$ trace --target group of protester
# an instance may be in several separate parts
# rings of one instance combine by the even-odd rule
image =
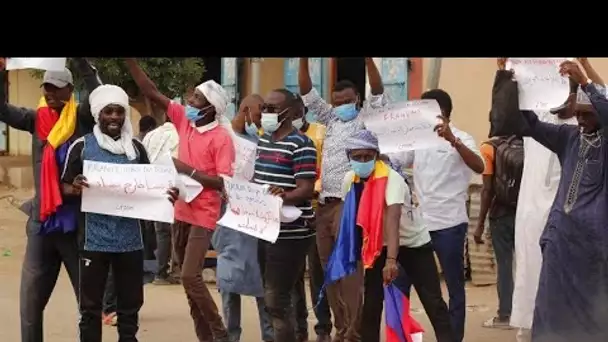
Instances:
[[[519,110],[503,92],[518,86],[500,58],[497,80],[512,87],[495,87],[492,112],[492,139],[478,149],[473,137],[450,122],[453,106],[449,94],[437,88],[424,92],[421,99],[436,100],[442,112],[435,130],[444,142],[433,148],[386,155],[380,153],[377,135],[365,129],[361,113],[369,115],[388,103],[378,69],[371,58],[365,58],[371,95],[364,103],[353,82],[342,80],[334,86],[329,105],[312,86],[307,58],[299,59],[299,95],[285,89],[274,90],[264,98],[256,94],[245,97],[231,123],[224,117],[230,100],[225,90],[214,81],[205,81],[192,91],[185,106],[162,95],[134,58],[124,60],[141,93],[166,113],[168,121],[159,127],[149,119],[142,119],[140,137],[134,137],[127,93],[116,85],[103,85],[94,67],[81,57],[74,60],[90,94],[80,105],[74,101],[72,72],[45,71],[42,98],[37,109],[17,108],[0,99],[0,121],[31,134],[36,193],[28,209],[27,242],[21,282],[21,335],[24,342],[43,342],[43,312],[54,287],[62,263],[66,266],[80,307],[79,337],[82,342],[101,342],[104,292],[110,271],[116,298],[116,323],[120,342],[137,341],[139,311],[143,303],[143,251],[142,226],[136,219],[80,212],[80,198],[87,181],[83,174],[84,160],[120,164],[166,163],[203,186],[203,191],[187,203],[181,185],[167,189],[168,200],[175,203],[175,225],[156,224],[158,257],[162,266],[156,281],[170,283],[169,259],[173,258],[185,291],[198,341],[241,341],[241,295],[256,297],[263,340],[279,342],[309,341],[304,277],[307,261],[315,310],[317,341],[379,341],[384,294],[383,287],[399,278],[400,288],[408,295],[413,284],[440,342],[463,341],[466,309],[464,252],[468,223],[466,204],[472,173],[484,174],[481,216],[474,238],[481,244],[487,211],[498,265],[499,311],[484,326],[530,328],[533,342],[607,341],[608,314],[604,300],[608,294],[604,223],[605,191],[603,126],[608,115],[608,102],[603,84],[586,59],[580,59],[587,76],[574,61],[562,63],[560,71],[571,79],[571,94],[563,106],[554,110],[559,117]],[[281,223],[279,237],[273,244],[216,224],[226,207],[222,176],[233,176],[236,138],[257,143],[253,182],[268,186],[268,193],[281,197],[283,204],[298,207],[303,214],[293,222]],[[223,319],[202,276],[202,266],[211,243],[218,254],[217,275],[222,301]],[[434,253],[438,258],[448,288],[449,303],[444,302]],[[514,240],[518,248],[514,309],[512,272]],[[412,168],[414,187],[401,171]],[[556,125],[575,116],[579,125]],[[307,122],[307,111],[313,111],[319,123]],[[522,150],[535,164],[520,162]],[[555,169],[562,165],[560,181]],[[335,273],[346,265],[349,272]]]

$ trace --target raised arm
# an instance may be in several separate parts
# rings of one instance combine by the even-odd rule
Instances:
[[[581,85],[581,87],[585,92],[588,96],[594,108],[598,114],[600,124],[603,128],[608,127],[608,100],[606,97],[606,90],[605,86],[593,83]]]
[[[8,104],[7,91],[6,87],[7,83],[8,71],[5,71],[5,62],[4,58],[0,58],[0,122],[4,122],[11,127],[16,129],[33,133],[35,125],[35,117],[36,111],[33,109],[18,107]]]
[[[334,117],[332,106],[327,103],[313,87],[309,71],[309,58],[300,58],[299,63],[298,82],[303,101],[310,111],[317,114],[317,120],[322,124],[326,126]]]
[[[92,130],[95,123],[91,113],[89,101],[89,94],[93,92],[97,87],[103,84],[98,74],[97,69],[84,58],[73,58],[76,70],[82,76],[87,93],[85,98],[80,104],[78,108],[78,114],[80,122],[84,124],[89,130]]]
[[[522,129],[523,136],[529,136],[548,149],[556,154],[561,159],[566,146],[568,146],[569,142],[578,129],[578,126],[562,124],[560,125],[553,124],[540,121],[537,115],[531,111],[520,111],[524,118],[526,127]]]
[[[143,95],[159,106],[162,110],[167,111],[171,100],[160,92],[155,84],[147,75],[139,65],[135,58],[126,58],[126,63],[129,70],[135,82],[138,86]]]
[[[583,68],[588,77],[592,80],[592,82],[600,85],[604,85],[605,84],[602,78],[601,77],[595,70],[592,66],[588,58],[577,58],[577,59]]]
[[[382,95],[384,92],[384,88],[382,80],[381,75],[375,63],[371,57],[365,57],[365,61],[367,73],[372,96]]]

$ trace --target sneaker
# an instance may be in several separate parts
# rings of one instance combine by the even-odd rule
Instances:
[[[155,285],[173,285],[181,283],[176,279],[170,276],[166,276],[168,277],[155,277],[155,278],[152,283]]]
[[[514,328],[510,326],[510,318],[502,319],[498,317],[493,317],[487,320],[488,321],[483,322],[482,327],[489,328],[508,330],[510,330]]]

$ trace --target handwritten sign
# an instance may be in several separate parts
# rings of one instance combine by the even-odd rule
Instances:
[[[282,200],[278,197],[268,194],[266,187],[243,180],[223,176],[224,180],[224,185],[228,198],[228,205],[225,214],[217,223],[221,225],[255,237],[261,239],[274,243],[278,237],[280,229],[280,212],[282,204]]]
[[[365,124],[366,128],[377,134],[379,139],[380,151],[383,153],[392,153],[418,149],[423,149],[435,146],[443,142],[434,131],[434,127],[441,121],[436,117],[442,114],[438,104],[435,100],[416,100],[389,104],[381,108],[371,111],[367,111],[363,113],[362,118]]]
[[[197,197],[203,190],[203,186],[199,183],[187,175],[182,174],[178,174],[176,181],[176,186],[179,190],[179,198],[183,200],[187,203],[189,203]],[[169,151],[161,151],[158,156],[156,160],[153,164],[158,165],[165,165],[170,167],[177,173],[172,157]]]
[[[257,144],[251,142],[246,139],[241,137],[235,136],[234,141],[236,156],[235,154],[234,174],[234,178],[249,180],[253,179]]]
[[[166,191],[175,185],[176,174],[174,168],[163,165],[117,164],[89,161],[84,160],[83,173],[90,187],[83,189],[81,210],[85,212],[171,223],[175,222],[173,205],[169,201]]]
[[[38,69],[56,71],[63,71],[66,66],[66,62],[67,58],[8,58],[6,64],[6,70],[31,69]]]
[[[567,99],[569,92],[569,81],[567,77],[562,77],[559,73],[559,65],[568,59],[564,58],[509,58],[506,67],[508,69],[513,69],[515,79],[518,83],[519,97],[519,105],[521,110],[547,111],[552,108],[562,105]]]

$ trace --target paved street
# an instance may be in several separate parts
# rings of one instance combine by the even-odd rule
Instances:
[[[31,192],[20,190],[11,191],[0,187],[0,342],[19,342],[19,289],[20,269],[23,256],[25,240],[24,226],[26,217],[13,206],[5,196],[12,195],[18,200],[28,198]],[[189,309],[181,286],[163,286],[145,285],[145,304],[140,315],[140,342],[157,342],[178,341],[183,342],[196,341],[189,313]],[[45,320],[45,342],[74,342],[77,335],[77,305],[66,275],[63,271],[46,311]],[[508,342],[515,341],[515,331],[488,330],[481,327],[481,323],[493,314],[496,304],[496,291],[494,287],[476,287],[469,285],[467,291],[468,312],[466,342]],[[257,313],[254,299],[244,298],[243,336],[242,342],[260,342]],[[434,341],[430,325],[418,300],[414,299],[413,305],[414,315],[425,327],[430,332],[425,335],[425,341]],[[114,328],[104,328],[104,342],[117,341]],[[311,334],[313,334],[314,315],[311,313],[309,321]],[[217,304],[220,298],[214,290]]]

